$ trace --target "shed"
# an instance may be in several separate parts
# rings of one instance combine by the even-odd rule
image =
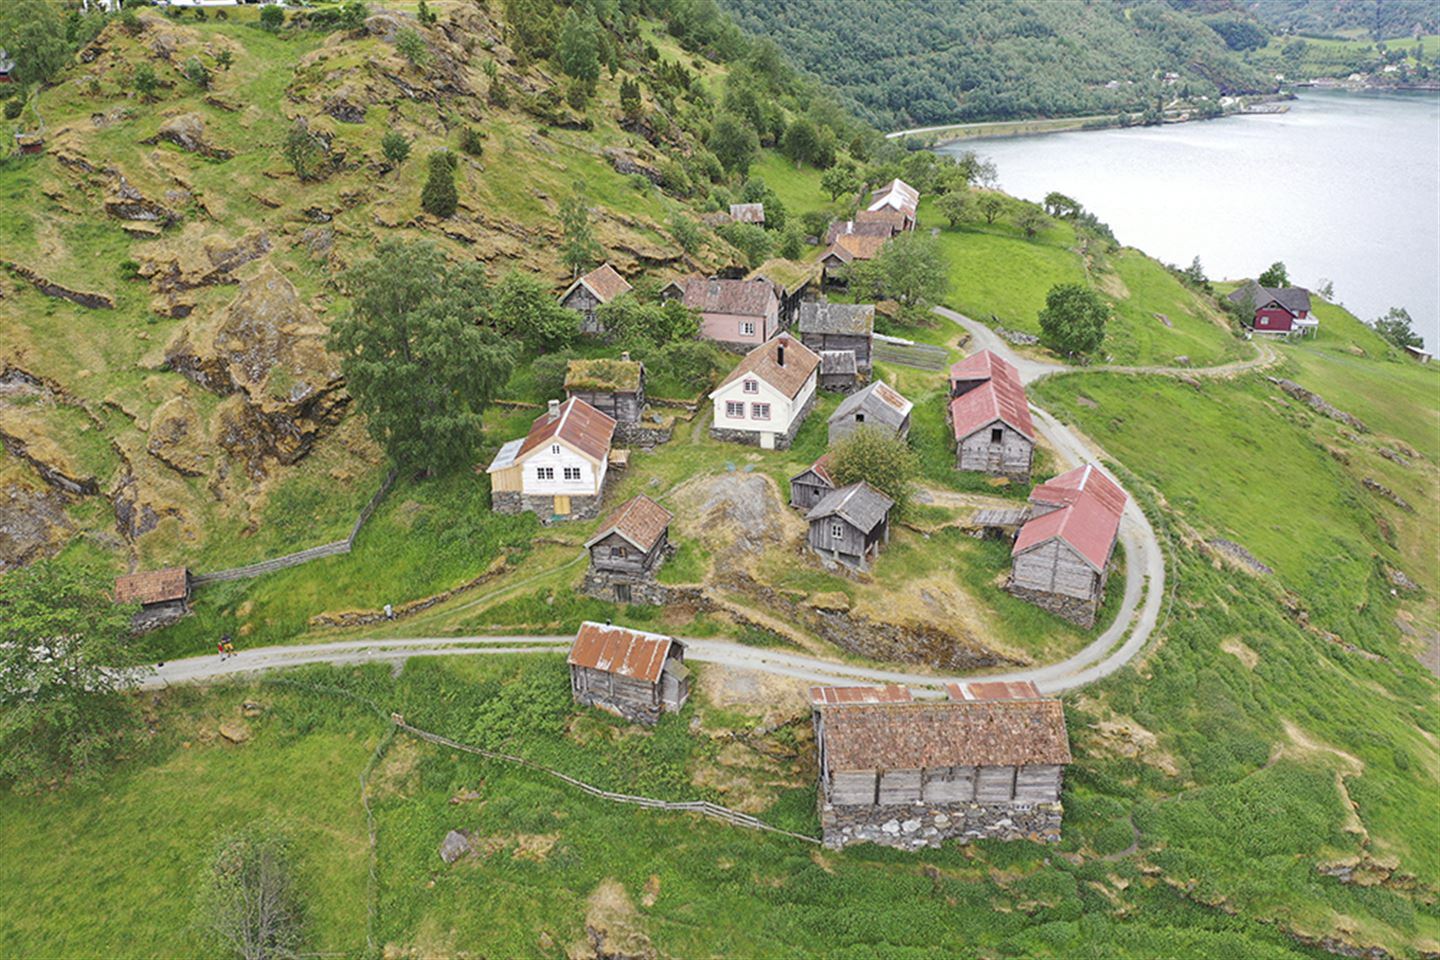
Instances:
[[[831,454],[827,452],[815,461],[812,465],[790,479],[790,505],[807,511],[814,507],[836,487],[829,470]]]
[[[871,372],[875,309],[871,304],[847,304],[822,301],[801,304],[796,321],[796,330],[802,342],[812,349],[822,354],[827,351],[848,351],[854,354],[856,370],[866,376]]]
[[[590,564],[583,588],[588,594],[616,602],[643,602],[659,604],[664,600],[664,591],[653,589],[654,575],[669,551],[668,528],[674,515],[643,493],[627,501],[614,511],[586,543]]]
[[[956,469],[1017,477],[1027,477],[1032,467],[1036,438],[1033,422],[1028,409],[1028,399],[1017,370],[1013,365],[987,350],[978,353],[952,366],[950,373],[951,397],[949,415],[956,446]]]
[[[578,398],[615,420],[619,424],[632,424],[640,421],[645,409],[645,369],[642,362],[631,360],[627,351],[618,360],[609,358],[579,359],[569,361],[564,384],[567,398]]]
[[[188,613],[193,584],[192,576],[186,567],[179,566],[129,574],[116,578],[113,593],[114,603],[127,605],[139,604],[140,609],[133,619],[132,626],[138,631],[152,628],[179,618]]]
[[[577,311],[581,316],[581,332],[596,334],[605,332],[596,315],[596,308],[631,290],[632,286],[607,262],[574,281],[559,298],[561,306]]]
[[[860,383],[860,376],[855,352],[848,350],[824,350],[820,352],[821,363],[817,385],[822,389],[840,393],[849,393]]]
[[[889,512],[894,506],[893,500],[864,481],[831,491],[805,515],[809,524],[808,545],[819,555],[861,570],[867,569],[877,556],[881,545],[889,540]]]
[[[568,657],[573,698],[576,702],[601,708],[635,722],[650,724],[658,722],[661,713],[679,711],[689,697],[689,671],[684,662],[685,645],[672,637],[587,620],[581,625]]]
[[[1012,570],[1008,591],[1086,628],[1092,626],[1103,595],[1127,497],[1121,488],[1094,466],[1086,464],[1038,486],[1030,495],[1031,516],[1020,529],[1012,550]]]
[[[733,222],[763,225],[765,221],[764,203],[739,203],[730,205],[729,213]]]
[[[912,403],[883,381],[877,380],[841,402],[828,421],[828,442],[833,445],[862,427],[874,429],[905,439],[909,433]]]
[[[1432,358],[1432,354],[1419,346],[1413,345],[1407,345],[1403,348],[1408,354],[1422,364],[1428,364]]]

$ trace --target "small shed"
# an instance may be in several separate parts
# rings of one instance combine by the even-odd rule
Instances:
[[[764,225],[765,221],[764,203],[739,203],[730,205],[729,211],[732,222]]]
[[[1407,345],[1403,348],[1409,355],[1420,363],[1425,364],[1429,363],[1433,355],[1422,347],[1414,345]]]
[[[567,398],[578,398],[615,420],[619,424],[632,424],[640,421],[645,409],[645,369],[643,363],[631,359],[627,351],[618,360],[607,358],[569,360],[564,384]]]
[[[828,420],[828,442],[832,445],[861,428],[872,428],[905,440],[908,436],[912,403],[883,381],[878,380],[843,400]]]
[[[859,385],[860,379],[856,353],[850,350],[824,350],[819,352],[821,360],[818,385],[822,389],[840,393],[849,393]]]
[[[826,496],[836,488],[829,469],[831,454],[827,452],[815,461],[812,465],[790,480],[790,505],[806,512],[814,507]]]
[[[808,545],[819,555],[860,570],[866,570],[877,556],[881,545],[889,540],[889,512],[894,506],[893,500],[864,481],[831,491],[805,516],[809,524]]]
[[[1127,497],[1123,490],[1094,466],[1086,464],[1036,487],[1030,497],[1030,516],[1021,528],[1012,549],[1012,572],[1007,588],[1011,593],[1089,629],[1101,603]]]
[[[581,315],[581,329],[582,333],[599,334],[605,332],[596,315],[597,308],[633,288],[608,262],[574,281],[558,299],[562,307],[574,310]]]
[[[796,329],[802,342],[816,352],[847,351],[854,354],[856,370],[867,377],[872,369],[872,354],[875,308],[869,304],[849,304],[825,302],[801,303],[796,323]]]
[[[132,624],[136,630],[146,630],[180,618],[188,613],[193,583],[191,575],[187,568],[178,566],[134,573],[115,578],[113,597],[117,604],[140,604],[140,610],[135,616]]]
[[[573,697],[576,702],[606,710],[634,722],[654,725],[663,712],[675,712],[682,708],[690,692],[689,671],[684,662],[685,648],[683,643],[671,637],[587,620],[581,625],[568,657]]]
[[[607,600],[623,603],[641,602],[657,604],[664,603],[664,591],[654,589],[654,575],[670,550],[668,530],[673,514],[643,493],[624,503],[602,523],[599,529],[585,544],[591,562],[582,588],[585,593]]]

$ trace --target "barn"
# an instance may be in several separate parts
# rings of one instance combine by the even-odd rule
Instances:
[[[828,420],[828,442],[832,445],[862,428],[874,429],[903,439],[908,437],[910,426],[910,416],[913,404],[885,382],[877,380],[868,386],[843,400]]]
[[[559,298],[561,306],[578,312],[581,317],[581,329],[582,333],[599,334],[605,332],[596,314],[597,308],[632,290],[632,286],[609,264],[605,263],[574,281]]]
[[[869,377],[872,367],[872,349],[875,311],[873,304],[846,304],[824,301],[804,303],[800,306],[795,328],[803,344],[823,356],[827,352],[849,352],[854,355],[853,370],[863,377]]]
[[[830,491],[805,517],[809,524],[808,543],[811,549],[820,556],[865,571],[878,555],[879,547],[889,540],[889,512],[894,506],[893,500],[864,481]]]
[[[172,567],[129,574],[116,578],[113,593],[114,603],[126,605],[139,604],[140,608],[132,620],[132,628],[138,632],[153,629],[178,619],[188,613],[192,590],[192,576],[186,567]]]
[[[827,453],[818,458],[810,467],[790,479],[790,505],[805,511],[810,510],[836,487],[829,470],[831,454]]]
[[[949,414],[956,447],[956,466],[958,470],[1021,478],[1027,477],[1031,471],[1036,437],[1025,391],[1015,366],[985,349],[955,364],[950,371],[951,396]]]
[[[642,494],[624,503],[602,523],[599,529],[585,544],[589,557],[589,569],[582,585],[582,592],[601,599],[621,603],[645,603],[657,605],[665,603],[665,591],[655,583],[655,574],[670,551],[668,531],[673,515],[654,500]]]
[[[672,637],[590,621],[581,624],[568,656],[573,700],[579,703],[608,711],[631,721],[651,725],[657,723],[662,713],[679,711],[687,700],[690,690],[689,671],[684,662],[685,645]]]
[[[1030,497],[1030,516],[1021,527],[1012,550],[1012,572],[1007,588],[1011,593],[1088,629],[1092,626],[1103,597],[1127,496],[1116,483],[1093,465],[1086,464],[1036,487]]]

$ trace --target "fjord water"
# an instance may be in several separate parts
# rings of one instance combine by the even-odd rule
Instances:
[[[1381,94],[1306,90],[1284,114],[1243,116],[1165,126],[970,140],[941,148],[945,153],[972,149],[996,163],[1002,189],[1035,202],[1054,189],[1077,199],[1111,226],[1118,239],[1166,262],[1187,265],[1197,253],[1211,278],[1253,277],[1275,260],[1286,262],[1292,282],[1314,288],[1322,277],[1333,281],[1336,299],[1366,321],[1394,306],[1406,306],[1431,351],[1440,343],[1440,94]]]

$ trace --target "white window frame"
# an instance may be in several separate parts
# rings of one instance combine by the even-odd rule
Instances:
[[[739,332],[741,336],[754,336],[756,329],[754,321],[740,321],[739,326]]]
[[[582,474],[580,466],[564,466],[562,475],[565,481],[578,481],[582,479]]]
[[[831,540],[840,540],[844,538],[845,534],[845,528],[843,523],[839,521],[831,521]]]
[[[742,382],[743,388],[743,392],[747,394],[759,394],[759,386],[758,381],[752,378],[753,379],[746,379]]]
[[[537,474],[537,480],[542,481],[554,481],[554,466],[539,466],[536,468]]]
[[[771,403],[764,403],[756,402],[751,404],[751,418],[758,421],[769,421],[771,418]]]
[[[725,415],[727,419],[745,419],[745,405],[743,401],[726,401]]]

